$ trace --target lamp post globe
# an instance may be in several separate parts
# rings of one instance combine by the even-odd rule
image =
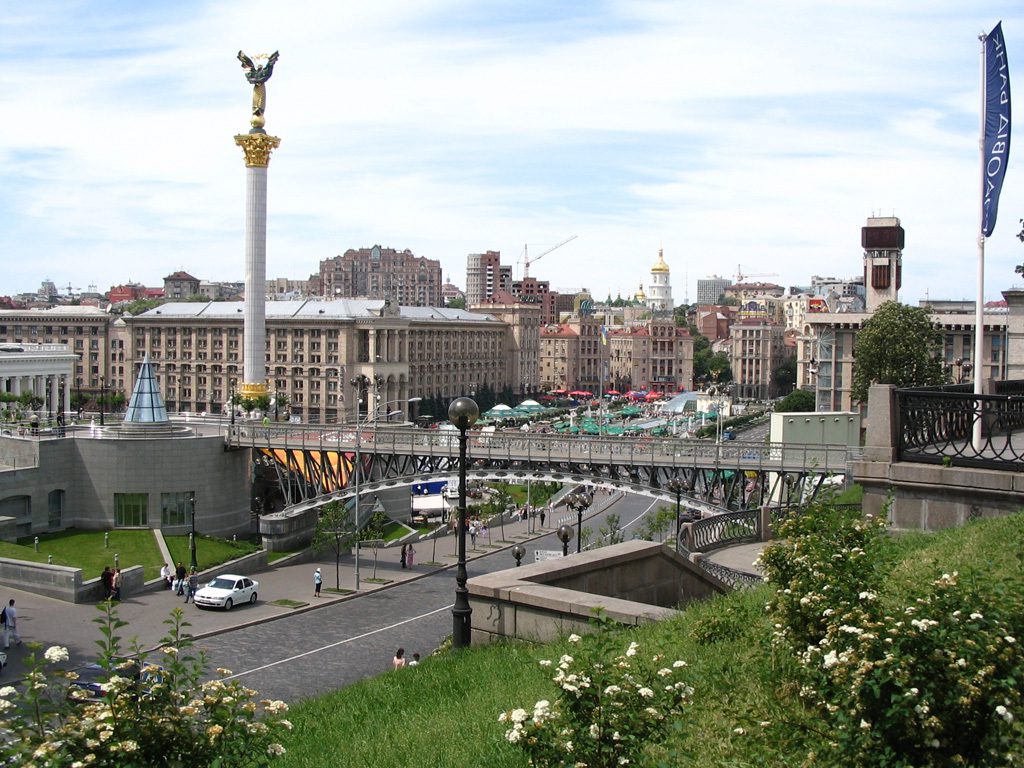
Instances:
[[[448,411],[449,420],[459,431],[458,499],[456,592],[454,605],[452,610],[453,620],[453,648],[458,649],[469,646],[471,641],[471,615],[472,611],[468,598],[466,560],[466,481],[467,459],[467,431],[477,420],[480,412],[477,404],[473,399],[466,397],[459,397],[450,404]]]
[[[568,543],[572,536],[572,526],[562,524],[557,530],[557,536],[562,543],[563,547],[563,556],[568,556]]]
[[[519,567],[521,565],[521,561],[526,552],[525,547],[517,543],[512,549],[512,553],[514,558],[516,562],[516,567]]]

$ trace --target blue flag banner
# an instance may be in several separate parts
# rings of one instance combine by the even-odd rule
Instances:
[[[984,167],[983,172],[984,178],[982,224],[982,235],[988,238],[993,232],[997,215],[998,203],[1009,155],[1011,126],[1010,84],[1006,48],[1000,21],[985,39],[985,64]]]

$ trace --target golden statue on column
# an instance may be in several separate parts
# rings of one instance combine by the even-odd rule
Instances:
[[[251,58],[247,56],[240,50],[237,56],[244,70],[247,81],[254,86],[252,100],[252,132],[264,132],[263,128],[265,123],[264,114],[266,103],[266,82],[273,75],[273,68],[279,56],[279,52],[275,51],[272,55],[260,54]]]

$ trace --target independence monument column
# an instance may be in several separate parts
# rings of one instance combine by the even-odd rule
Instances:
[[[248,82],[253,85],[251,128],[248,133],[234,136],[236,144],[243,149],[247,171],[246,196],[246,222],[243,381],[237,392],[241,397],[256,398],[268,394],[266,362],[266,228],[267,206],[267,171],[271,153],[280,143],[280,138],[268,135],[265,130],[266,82],[271,76],[279,53],[258,55],[250,59],[240,50],[237,57],[241,62]]]

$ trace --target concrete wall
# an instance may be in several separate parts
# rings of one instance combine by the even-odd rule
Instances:
[[[129,439],[67,439],[38,441],[39,461],[35,469],[0,471],[0,504],[7,498],[28,496],[31,504],[31,533],[40,533],[49,530],[48,496],[51,491],[63,489],[65,504],[60,528],[110,529],[114,527],[114,493],[148,493],[148,527],[161,527],[160,503],[163,492],[194,492],[196,499],[196,526],[201,533],[216,535],[250,532],[249,450],[225,451],[223,436],[213,435],[181,438]],[[166,534],[186,533],[190,525],[164,528]],[[0,438],[1,445],[17,438]]]
[[[863,511],[878,516],[886,515],[895,529],[933,531],[961,525],[974,518],[996,516],[1019,512],[1024,506],[1024,475],[1006,471],[976,469],[909,462],[896,462],[896,410],[895,388],[891,385],[872,385],[869,394],[868,421],[863,459],[852,464],[854,479],[864,488]]]
[[[472,610],[472,643],[485,643],[504,638],[515,638],[538,642],[547,642],[573,632],[580,633],[591,631],[594,610],[600,607],[611,620],[628,625],[636,625],[675,616],[678,608],[690,602],[730,591],[725,584],[660,543],[632,541],[625,543],[485,575],[469,580],[468,585]]]

